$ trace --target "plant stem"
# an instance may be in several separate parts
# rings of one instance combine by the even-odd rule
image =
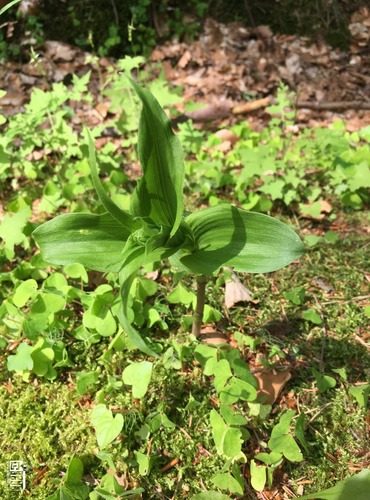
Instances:
[[[197,277],[197,296],[196,309],[193,317],[192,332],[197,338],[200,334],[201,329],[203,316],[205,300],[206,276],[202,275]]]

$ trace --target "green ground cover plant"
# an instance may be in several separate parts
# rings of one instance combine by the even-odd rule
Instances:
[[[368,196],[365,179],[370,159],[366,128],[353,135],[345,132],[343,123],[326,130],[289,132],[295,116],[287,114],[286,92],[281,91],[279,117],[259,135],[243,124],[233,127],[240,140],[232,152],[225,154],[216,149],[219,139],[210,132],[195,130],[190,121],[181,126],[178,135],[184,148],[184,174],[177,170],[178,179],[184,178],[185,196],[166,203],[151,191],[147,143],[139,144],[144,176],[133,180],[121,167],[136,159],[138,102],[121,74],[112,74],[105,88],[116,109],[112,125],[125,134],[121,150],[109,142],[95,153],[91,144],[107,125],[98,126],[89,133],[75,130],[73,100],[93,101],[87,87],[89,75],[74,81],[71,90],[60,84],[41,94],[36,90],[24,114],[3,119],[0,149],[0,174],[5,212],[0,225],[1,244],[0,345],[2,406],[0,410],[2,454],[0,491],[7,491],[6,460],[25,459],[30,465],[27,480],[28,496],[37,500],[65,498],[233,498],[278,486],[284,473],[289,476],[288,486],[298,494],[301,477],[310,482],[303,493],[335,487],[341,492],[340,481],[364,469],[358,477],[366,488],[366,413],[370,388],[368,382],[369,357],[362,339],[370,313],[365,307],[368,248],[364,242]],[[273,273],[239,276],[257,300],[229,310],[223,307],[223,287],[228,273],[214,273],[224,262],[224,254],[215,262],[204,259],[200,270],[191,259],[192,274],[209,274],[203,285],[207,304],[200,319],[226,332],[223,344],[211,345],[190,333],[198,295],[192,277],[177,263],[195,252],[187,227],[183,235],[175,234],[187,224],[193,230],[207,211],[216,226],[221,215],[236,200],[239,215],[243,208],[260,212],[248,220],[267,221],[290,236],[293,230],[261,212],[268,212],[297,229],[305,238],[307,253],[298,262]],[[88,270],[92,267],[71,253],[55,267],[37,251],[33,237],[59,221],[76,221],[82,212],[83,221],[101,221],[110,242],[98,262],[105,265],[111,257],[118,258],[104,274]],[[268,404],[258,395],[257,373],[262,367],[268,371],[290,369],[292,377],[278,403]],[[120,253],[131,237],[136,261],[130,271],[128,283],[117,275],[116,263],[128,263]],[[142,138],[154,107],[172,140],[177,142],[149,93],[136,87],[149,102],[139,133]],[[324,221],[313,217],[319,212],[303,212],[319,200],[329,200],[333,209]],[[168,108],[179,95],[158,82],[152,90]],[[127,75],[141,61],[127,59],[120,64]],[[161,248],[149,264],[141,252],[147,245],[147,253]],[[122,310],[122,292],[127,285],[127,308]],[[124,217],[135,237],[123,229],[120,219]],[[183,200],[191,213],[181,218]],[[169,261],[183,244],[179,258]],[[96,256],[84,253],[91,264]]]

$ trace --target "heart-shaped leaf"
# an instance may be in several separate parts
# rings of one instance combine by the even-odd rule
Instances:
[[[143,361],[130,364],[130,365],[125,368],[122,374],[122,378],[124,383],[132,386],[132,393],[133,397],[139,399],[143,398],[147,391],[151,377],[152,371],[152,363],[147,361]]]
[[[121,431],[123,426],[123,418],[122,414],[118,414],[113,418],[112,411],[107,408],[102,404],[98,404],[93,410],[91,416],[91,420],[92,424],[95,428],[98,445],[100,449],[104,449],[109,444],[117,438]]]
[[[18,347],[15,355],[8,356],[7,361],[7,366],[9,371],[13,371],[18,370],[20,371],[25,370],[31,370],[33,367],[33,360],[31,356],[31,347],[27,343],[23,342]]]
[[[212,430],[212,434],[218,454],[223,455],[228,458],[232,459],[239,455],[241,451],[242,441],[242,434],[240,429],[228,426],[216,410],[211,410],[210,418],[210,422]]]

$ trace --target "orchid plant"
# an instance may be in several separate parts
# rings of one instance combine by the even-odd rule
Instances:
[[[293,229],[280,221],[264,214],[245,211],[231,204],[223,203],[191,213],[185,211],[183,198],[184,162],[180,142],[172,130],[171,122],[153,95],[131,80],[131,84],[142,103],[142,109],[138,134],[138,153],[143,175],[138,181],[132,196],[130,211],[123,210],[110,199],[100,181],[92,137],[87,130],[91,173],[94,187],[106,212],[100,215],[84,213],[63,214],[39,226],[33,234],[45,261],[58,266],[79,263],[89,269],[105,272],[117,272],[119,276],[121,305],[118,318],[129,339],[138,349],[150,355],[156,354],[133,326],[130,308],[130,289],[138,271],[142,266],[168,258],[172,264],[198,276],[198,284],[204,284],[206,276],[215,275],[222,266],[229,266],[238,271],[248,273],[262,273],[271,272],[287,265],[301,256],[303,252],[302,242]],[[199,326],[201,320],[201,306],[194,317]]]

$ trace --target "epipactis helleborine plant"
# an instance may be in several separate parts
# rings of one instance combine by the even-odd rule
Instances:
[[[301,256],[304,250],[300,238],[289,226],[269,216],[260,213],[248,212],[230,204],[224,203],[192,213],[185,212],[183,197],[184,163],[180,142],[173,132],[170,121],[154,96],[131,80],[132,85],[143,105],[140,119],[138,137],[138,153],[143,173],[133,193],[129,212],[122,210],[108,196],[99,179],[92,137],[86,128],[89,144],[90,167],[94,187],[106,212],[102,215],[75,213],[61,215],[39,226],[33,234],[45,261],[57,265],[79,263],[89,269],[105,272],[119,272],[121,304],[118,316],[122,327],[132,344],[149,355],[156,355],[132,325],[130,306],[130,289],[137,272],[143,266],[169,257],[171,263],[195,275],[214,275],[223,266],[232,266],[234,270],[249,273],[266,273],[282,268]]]

